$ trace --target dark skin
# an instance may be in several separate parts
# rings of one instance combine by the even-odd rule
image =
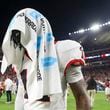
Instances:
[[[89,104],[90,100],[89,102],[89,95],[88,97],[87,92],[84,86],[85,86],[85,84],[84,80],[81,80],[76,83],[71,83],[69,84],[71,89],[76,101],[76,110],[90,110],[90,102]]]
[[[90,99],[86,89],[86,84],[84,79],[79,80],[78,82],[74,83],[69,83],[70,87],[75,98],[76,104],[76,110],[91,110],[90,103]],[[72,66],[69,68],[73,68],[73,66]]]

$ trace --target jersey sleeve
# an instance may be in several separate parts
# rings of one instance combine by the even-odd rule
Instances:
[[[71,65],[68,69],[67,67],[66,73],[68,74],[65,75],[66,79],[67,82],[70,83],[74,83],[79,81],[79,80],[83,79],[83,75],[81,70],[81,66],[75,66]]]
[[[65,75],[66,73],[67,67],[68,69],[71,65],[76,66],[80,66],[85,65],[85,57],[84,53],[83,48],[82,46],[77,46],[79,47],[76,47],[67,51],[64,52],[65,60],[64,61],[66,62],[63,62],[65,66],[64,69],[65,67],[64,72]]]

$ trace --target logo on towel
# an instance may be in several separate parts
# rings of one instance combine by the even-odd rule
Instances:
[[[42,78],[39,67],[39,64],[37,64],[37,81],[43,80],[42,79]]]
[[[41,62],[43,67],[49,67],[54,65],[57,61],[58,60],[54,57],[46,57],[42,59]]]
[[[18,17],[22,17],[26,14],[23,13],[21,13],[16,16]]]
[[[45,30],[46,26],[45,28],[45,22],[44,18],[39,19],[41,20],[41,24],[44,34],[45,32],[46,28]]]
[[[25,21],[28,25],[29,26],[36,32],[36,28],[37,28],[34,22],[31,20],[26,16],[25,17]]]
[[[53,36],[52,33],[47,33],[47,39],[46,37],[47,41],[48,42],[49,42],[53,40]]]
[[[42,41],[42,39],[43,37],[39,35],[37,37],[37,43],[36,41],[35,46],[37,50],[38,51],[39,51]],[[47,43],[51,42],[53,40],[53,36],[52,33],[47,33],[46,40]],[[46,46],[44,46],[44,50],[46,53]]]
[[[37,71],[37,81],[43,80],[42,79],[41,74],[39,68]]]
[[[42,37],[41,36],[37,36],[37,40],[36,47],[38,51],[40,48]]]
[[[36,19],[42,15],[40,13],[36,11],[32,11],[31,13],[30,11],[30,16],[32,16],[32,18]]]

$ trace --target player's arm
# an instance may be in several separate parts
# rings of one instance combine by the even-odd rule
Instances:
[[[83,78],[80,66],[75,66],[71,65],[66,71],[66,77],[67,81],[69,84],[71,89],[76,101],[76,110],[90,110],[90,100],[86,90],[86,84],[84,79]]]

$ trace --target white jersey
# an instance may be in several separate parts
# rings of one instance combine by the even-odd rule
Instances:
[[[67,90],[67,83],[74,83],[84,78],[83,77],[81,70],[81,66],[79,65],[84,65],[85,63],[84,58],[84,54],[82,46],[77,42],[72,40],[62,40],[64,41],[59,41],[56,43],[56,47],[59,63],[60,71],[61,75],[61,79],[62,89],[63,93],[60,96],[60,98],[55,97],[58,99],[56,103],[53,104],[53,106],[54,110],[66,110],[67,106],[66,99],[67,101],[67,95],[66,97],[67,93],[66,94]],[[71,70],[67,71],[66,72],[67,68],[69,68],[70,65],[74,65],[77,64],[77,62],[79,66],[71,68],[72,69],[72,73],[71,74]]]

